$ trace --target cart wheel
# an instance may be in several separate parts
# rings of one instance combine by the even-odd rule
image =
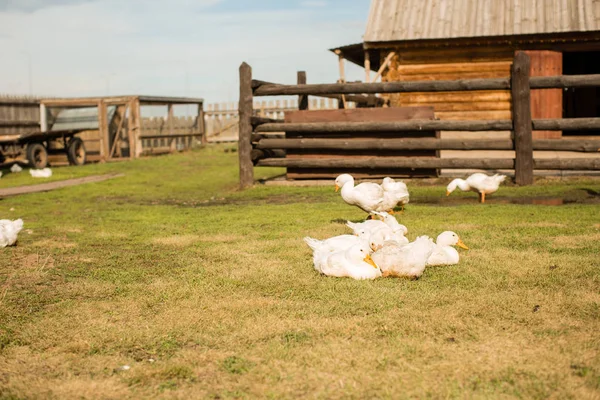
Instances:
[[[48,154],[47,150],[43,144],[39,143],[31,143],[27,145],[26,152],[27,159],[31,167],[35,169],[40,169],[45,168],[48,164]]]
[[[81,165],[85,164],[86,160],[86,151],[83,140],[79,138],[75,137],[69,141],[67,149],[67,155],[70,165]]]

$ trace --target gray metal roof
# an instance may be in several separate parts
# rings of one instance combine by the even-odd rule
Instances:
[[[600,31],[600,0],[372,0],[364,41],[372,42],[402,41],[428,39],[437,39],[519,35],[566,32]]]
[[[73,130],[92,130],[99,129],[98,114],[98,107],[87,107],[85,108],[76,108],[64,109],[59,112],[50,130],[52,131]],[[111,121],[116,111],[116,106],[107,106],[108,121]]]

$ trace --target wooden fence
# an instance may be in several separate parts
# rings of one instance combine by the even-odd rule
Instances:
[[[237,142],[239,137],[238,132],[239,121],[238,114],[238,103],[213,103],[211,104],[205,104],[205,124],[208,140],[210,142]],[[276,119],[283,118],[285,113],[299,108],[297,99],[284,99],[286,100],[254,101],[254,116]],[[338,99],[320,98],[312,98],[309,101],[311,110],[318,110],[339,109]],[[355,103],[349,103],[347,107],[351,108],[355,107]]]
[[[240,187],[247,187],[253,184],[253,165],[295,168],[328,168],[333,166],[341,168],[441,168],[514,169],[516,183],[522,185],[533,184],[533,169],[556,170],[600,170],[600,158],[544,159],[534,159],[533,150],[596,152],[600,149],[600,140],[556,139],[532,141],[532,130],[579,130],[600,129],[600,118],[558,119],[540,119],[532,121],[530,107],[530,89],[566,88],[600,86],[600,75],[582,75],[539,77],[529,77],[530,59],[524,52],[517,52],[513,61],[510,78],[431,81],[364,83],[306,84],[299,75],[299,85],[283,85],[253,80],[251,67],[245,63],[240,66],[239,145]],[[512,120],[462,121],[418,120],[390,122],[337,122],[287,123],[279,119],[260,118],[254,115],[253,96],[299,96],[299,109],[308,110],[307,95],[356,97],[361,94],[467,91],[475,90],[510,90],[512,95]],[[439,150],[459,149],[464,150],[515,150],[515,158],[495,159],[439,158],[435,157],[413,158],[409,157],[323,158],[303,159],[281,158],[289,148],[324,148],[341,146],[361,150],[391,149],[414,150],[434,149]],[[269,138],[265,134],[276,132],[319,132],[323,133],[380,132],[402,132],[416,130],[473,131],[512,131],[512,138],[508,140],[472,139],[459,140],[435,138],[337,141],[330,139],[292,139],[281,137]],[[271,151],[258,153],[252,149],[263,149]]]

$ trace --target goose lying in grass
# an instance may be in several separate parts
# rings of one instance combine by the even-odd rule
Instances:
[[[367,242],[365,238],[355,235],[341,235],[333,237],[324,240],[320,240],[309,237],[305,237],[304,240],[309,247],[313,250],[313,261],[315,269],[319,272],[322,272],[321,267],[326,261],[329,256],[334,253],[340,251],[344,251],[354,245]]]
[[[357,223],[347,221],[346,226],[352,229],[355,234],[359,234],[359,232],[371,232],[377,229],[385,227],[389,227],[393,232],[401,232],[404,236],[408,231],[405,225],[400,224],[394,216],[386,212],[376,212],[376,211],[372,213],[382,219],[380,220],[369,220]]]
[[[12,246],[16,243],[18,234],[23,228],[23,219],[18,219],[13,221],[5,219],[0,220],[0,247]]]
[[[382,274],[378,266],[374,263],[370,255],[371,251],[367,243],[363,242],[352,246],[347,249],[333,253],[323,260],[320,266],[320,271],[327,276],[342,277],[350,277],[358,280],[379,278]]]
[[[409,193],[406,184],[403,182],[396,182],[393,178],[389,177],[385,177],[381,185],[385,193],[384,196],[384,203],[381,211],[385,211],[393,215],[393,210],[399,203],[403,210],[405,204],[408,204],[409,200]]]
[[[457,187],[463,191],[474,191],[479,193],[479,201],[484,204],[486,194],[490,194],[496,192],[498,189],[500,184],[505,180],[506,176],[497,174],[491,176],[481,173],[474,173],[465,180],[461,179],[453,179],[447,187],[446,195],[449,196]]]
[[[394,241],[385,241],[372,255],[373,260],[380,268],[384,277],[390,276],[417,279],[423,274],[429,258],[434,251],[435,245],[432,239],[427,236],[420,236],[413,242],[404,245]]]
[[[462,241],[457,234],[451,231],[446,231],[437,236],[435,249],[427,261],[427,265],[433,266],[446,265],[454,265],[459,263],[459,252],[452,246],[458,246],[465,249],[469,249]]]

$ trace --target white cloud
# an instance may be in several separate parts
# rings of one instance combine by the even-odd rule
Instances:
[[[242,12],[215,12],[210,9],[218,0],[175,0],[171,2],[134,0],[103,0],[43,8],[31,13],[15,12],[0,12],[0,46],[5,56],[0,64],[0,92],[26,93],[28,89],[28,62],[32,61],[34,92],[41,95],[70,96],[140,94],[205,97],[208,101],[236,101],[238,96],[238,68],[243,60],[251,64],[256,78],[285,83],[294,83],[297,70],[306,70],[309,82],[334,82],[337,78],[337,58],[326,50],[335,46],[358,42],[363,32],[356,24],[366,19],[366,12],[355,20],[336,21],[313,14],[312,9]],[[348,66],[349,79],[362,79],[363,73],[357,68]]]

